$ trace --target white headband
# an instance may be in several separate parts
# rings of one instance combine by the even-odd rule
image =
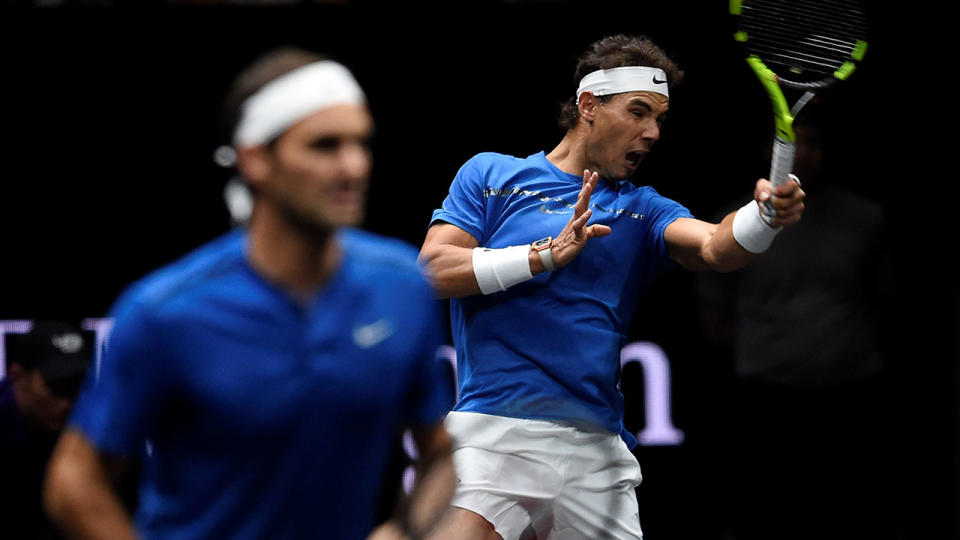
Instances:
[[[600,96],[625,92],[642,91],[648,91],[661,94],[669,98],[668,91],[667,78],[665,72],[658,68],[643,66],[628,66],[602,70],[597,70],[583,77],[577,91],[577,101],[583,92],[590,92],[595,96]]]
[[[275,79],[264,86],[243,103],[241,119],[234,133],[234,145],[238,147],[253,146],[266,143],[309,114],[326,107],[339,104],[362,104],[366,101],[363,92],[347,68],[335,61],[320,61],[298,68]]]

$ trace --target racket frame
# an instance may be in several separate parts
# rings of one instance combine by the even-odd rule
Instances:
[[[848,78],[856,70],[857,62],[862,61],[868,46],[865,40],[861,39],[856,41],[849,58],[828,77],[817,81],[807,82],[793,81],[780,76],[767,67],[759,56],[750,53],[746,61],[763,86],[771,103],[775,126],[775,134],[772,148],[771,167],[768,179],[776,187],[787,182],[790,178],[795,155],[796,136],[793,127],[794,118],[814,96],[816,92]],[[788,106],[782,87],[805,91],[792,107]],[[766,201],[761,206],[761,215],[771,226],[776,214],[771,201]],[[738,16],[742,15],[742,0],[730,0],[729,11],[732,15]],[[747,43],[749,36],[746,31],[739,30],[733,34],[736,42]]]

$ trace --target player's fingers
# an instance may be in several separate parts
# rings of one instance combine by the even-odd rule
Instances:
[[[599,174],[596,172],[592,172],[588,169],[585,169],[583,173],[583,185],[590,185],[591,189],[595,187],[599,180]]]
[[[802,214],[800,213],[791,213],[793,214],[783,215],[778,214],[777,218],[774,221],[774,226],[786,226],[794,224],[800,222]]]
[[[609,226],[600,224],[594,224],[586,228],[587,233],[590,238],[599,237],[605,236],[611,234],[611,229]]]
[[[773,189],[773,195],[779,198],[802,198],[806,196],[796,176],[790,174],[790,180],[780,185]]]
[[[595,188],[599,180],[599,174],[596,172],[592,172],[587,180],[587,182],[591,185],[591,189]]]
[[[577,201],[574,207],[574,216],[579,217],[588,209],[589,201],[593,186],[588,180],[583,185],[577,199]]]
[[[588,209],[581,215],[576,218],[571,224],[574,230],[580,232],[578,231],[582,230],[588,221],[592,214],[592,210]]]
[[[778,215],[784,215],[788,213],[801,213],[805,207],[805,204],[803,200],[798,198],[785,198],[775,197],[772,202],[773,207]]]
[[[806,205],[803,202],[799,201],[792,205],[776,209],[773,217],[772,224],[775,226],[780,226],[789,225],[800,222]]]
[[[794,187],[780,191],[783,186],[778,186],[777,190],[770,196],[770,202],[777,211],[783,211],[794,210],[798,208],[802,209],[805,198],[805,192],[792,182],[790,182]]]
[[[781,218],[785,218],[794,216],[798,217],[802,215],[805,208],[805,203],[801,202],[797,202],[795,203],[778,209],[777,216]]]
[[[754,193],[754,199],[760,202],[769,201],[773,195],[773,187],[772,183],[765,179],[761,178],[756,182]]]

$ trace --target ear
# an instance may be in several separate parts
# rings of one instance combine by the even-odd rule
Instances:
[[[272,167],[272,156],[270,150],[266,147],[262,145],[241,147],[237,151],[237,169],[246,180],[253,186],[258,186],[264,183],[269,175]]]
[[[578,107],[579,117],[588,123],[592,123],[595,118],[596,118],[597,110],[601,105],[600,100],[590,92],[584,92],[579,96]]]

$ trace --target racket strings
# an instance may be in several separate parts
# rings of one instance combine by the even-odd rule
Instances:
[[[864,13],[856,4],[850,1],[840,2],[786,2],[774,0],[756,0],[743,4],[744,15],[755,20],[774,22],[778,20],[789,19],[792,25],[812,27],[822,32],[827,32],[838,36],[861,35],[866,32],[866,25]]]
[[[790,76],[805,78],[821,77],[830,74],[849,59],[859,40],[866,37],[866,22],[864,13],[852,2],[822,0],[817,2],[797,1],[756,0],[743,2],[740,20],[740,30],[745,31],[748,37],[746,45],[750,52],[757,55],[775,71],[785,71],[778,66],[786,69]]]

